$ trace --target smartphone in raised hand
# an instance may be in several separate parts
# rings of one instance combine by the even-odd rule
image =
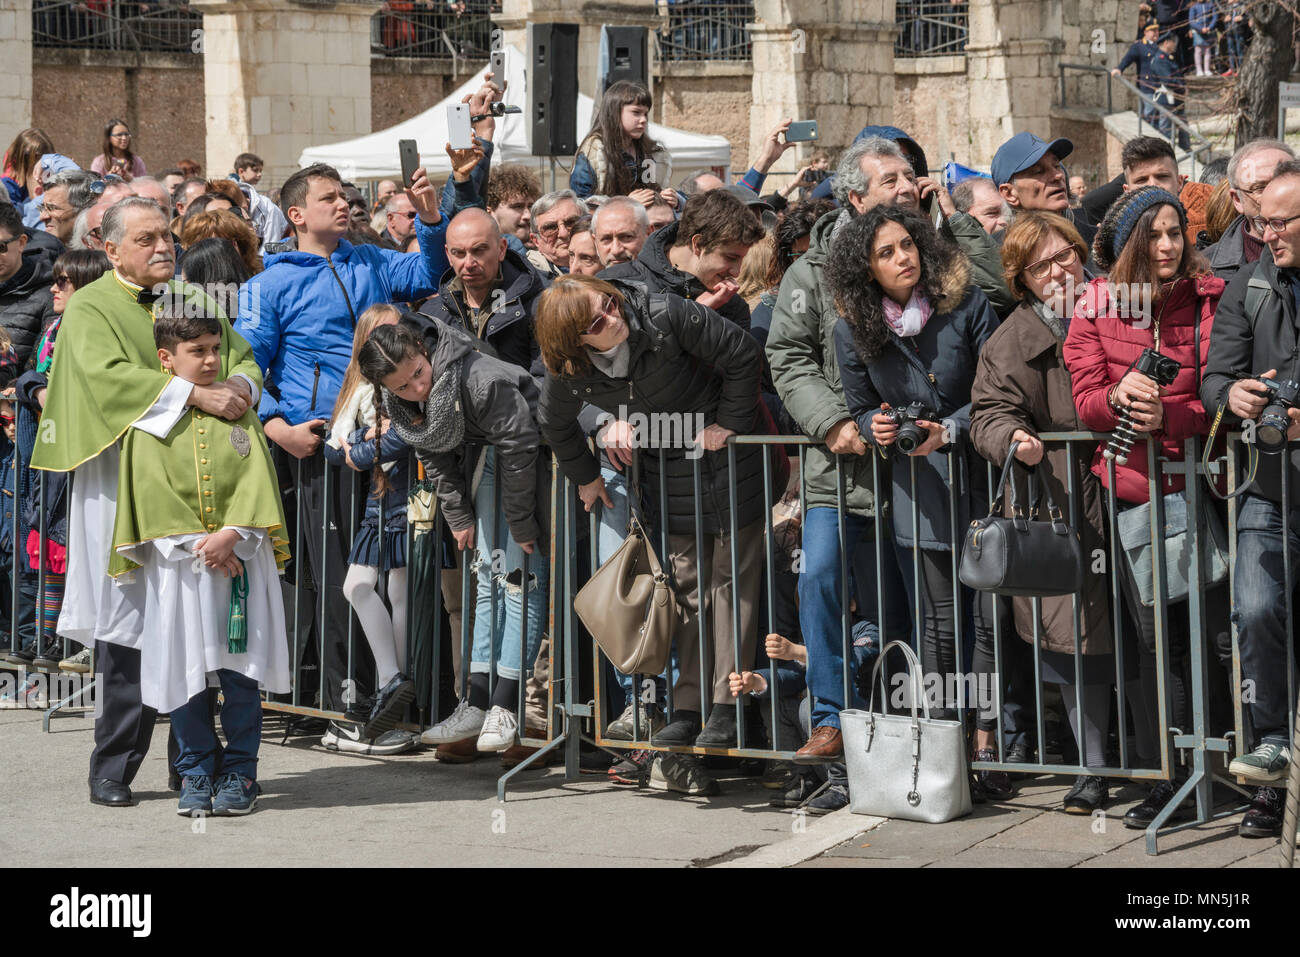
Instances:
[[[403,186],[411,187],[414,174],[420,165],[417,141],[409,139],[401,139],[398,144],[403,180]]]
[[[785,134],[785,142],[791,142],[812,141],[818,138],[817,122],[813,120],[792,122]]]
[[[470,116],[470,106],[465,103],[458,103],[447,106],[447,119],[450,145],[452,149],[457,150],[472,149],[474,144]]]

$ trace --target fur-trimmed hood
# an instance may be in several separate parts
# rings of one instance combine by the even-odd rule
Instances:
[[[972,266],[970,260],[966,254],[954,248],[954,256],[941,266],[939,273],[940,287],[940,294],[932,305],[935,313],[942,314],[954,311],[965,299],[972,283]]]

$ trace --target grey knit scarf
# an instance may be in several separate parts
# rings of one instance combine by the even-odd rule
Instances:
[[[464,415],[460,400],[461,374],[461,363],[457,361],[450,365],[437,380],[425,402],[417,406],[400,399],[383,389],[384,402],[394,430],[403,441],[418,451],[437,453],[446,452],[462,444],[465,430]],[[413,423],[415,407],[423,414],[423,421],[418,424]]]

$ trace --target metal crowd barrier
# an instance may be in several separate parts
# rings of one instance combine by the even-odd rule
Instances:
[[[971,763],[972,771],[991,770],[1036,774],[1094,775],[1120,779],[1172,780],[1179,751],[1186,755],[1189,773],[1174,799],[1146,831],[1147,853],[1157,853],[1157,837],[1242,811],[1241,806],[1215,813],[1211,788],[1214,780],[1243,791],[1214,768],[1214,755],[1239,755],[1249,746],[1245,739],[1240,655],[1235,619],[1232,626],[1232,703],[1235,729],[1221,736],[1211,736],[1206,726],[1210,692],[1207,674],[1207,619],[1201,561],[1192,562],[1188,570],[1190,588],[1188,597],[1190,682],[1188,690],[1191,727],[1172,727],[1169,687],[1170,659],[1168,628],[1170,605],[1165,586],[1164,505],[1158,490],[1152,497],[1153,574],[1157,587],[1155,607],[1159,765],[1144,768],[1135,763],[1128,744],[1127,695],[1124,656],[1124,607],[1117,570],[1124,559],[1120,551],[1112,464],[1106,509],[1109,526],[1108,569],[1113,639],[1113,660],[1118,721],[1118,764],[1104,767],[1088,766],[1082,745],[1079,763],[1050,763],[1046,759],[1045,711],[1043,697],[1039,600],[1035,599],[1035,640],[1032,644],[1034,685],[1033,718],[1040,759],[1035,763],[1008,762],[1005,751],[1004,724],[1003,637],[1009,624],[1002,620],[1006,612],[994,602],[993,635],[997,760]],[[550,673],[546,704],[547,732],[544,738],[523,738],[523,744],[541,749],[498,780],[498,797],[503,800],[511,778],[563,744],[567,779],[578,775],[579,744],[584,740],[597,747],[617,753],[633,749],[719,755],[789,761],[794,753],[770,745],[779,739],[776,701],[779,685],[775,662],[770,662],[766,676],[773,703],[770,714],[769,743],[748,740],[741,695],[731,706],[736,708],[737,739],[735,748],[662,747],[652,744],[642,722],[639,708],[632,708],[634,733],[631,741],[610,739],[603,735],[609,719],[605,709],[607,677],[606,659],[578,623],[571,600],[583,583],[579,538],[581,507],[573,485],[552,462],[550,578],[546,637],[550,639],[548,662]],[[328,518],[322,528],[309,527],[302,499],[304,461],[290,459],[295,487],[286,493],[286,515],[295,514],[292,548],[293,573],[290,644],[294,671],[293,689],[286,702],[269,695],[263,706],[269,710],[330,719],[346,719],[345,713],[324,707],[330,658],[339,652],[330,647],[326,626],[330,612],[326,596],[331,585],[328,560],[321,560],[320,581],[313,581],[317,618],[317,691],[315,699],[305,702],[302,646],[303,616],[309,613],[306,535],[318,535],[323,558],[330,552],[330,535],[342,535],[337,548],[344,554],[359,525],[370,486],[368,473],[351,472],[346,500],[348,510],[339,529],[330,529]],[[419,711],[416,723],[403,725],[413,731],[441,720],[453,707],[441,694],[443,642],[459,640],[460,653],[459,698],[467,694],[472,642],[471,622],[477,586],[474,563],[466,556],[461,584],[462,613],[459,637],[442,634],[442,569],[446,539],[440,514],[431,529],[418,529],[407,523],[407,667],[413,678],[418,648],[421,641],[428,640],[430,693],[428,709]],[[1151,443],[1146,444],[1150,489],[1160,490],[1165,475],[1185,476],[1188,514],[1198,518],[1189,525],[1192,554],[1199,556],[1206,531],[1202,523],[1200,502],[1209,492],[1194,476],[1206,477],[1206,468],[1200,462],[1200,440],[1188,440],[1183,460],[1163,461]],[[730,541],[735,543],[738,533],[738,492],[735,466],[738,450],[747,446],[783,446],[796,448],[801,527],[807,516],[806,449],[819,443],[802,436],[737,436],[728,441],[729,487]],[[761,456],[763,475],[763,578],[766,600],[759,610],[759,636],[774,630],[777,571],[772,509],[784,490],[773,488],[773,457],[766,452]],[[1083,432],[1042,434],[1038,437],[1048,446],[1064,445],[1070,467],[1065,479],[1069,502],[1064,505],[1072,529],[1079,530],[1083,521],[1076,465],[1081,464],[1078,446],[1105,440],[1109,436]],[[838,508],[837,530],[840,557],[838,575],[840,596],[851,595],[853,576],[845,522],[846,508],[845,459],[837,455],[835,465]],[[19,606],[20,559],[24,554],[25,531],[20,520],[20,469],[14,469],[15,559],[10,570],[11,594],[9,647],[18,649],[17,615]],[[695,638],[699,654],[701,709],[705,723],[712,708],[712,655],[708,653],[714,639],[707,614],[699,614]],[[851,707],[858,676],[851,673],[852,621],[848,601],[841,601],[840,649],[845,665],[841,678],[844,706]],[[737,673],[755,669],[755,662],[741,661],[739,584],[738,577],[739,558],[734,547],[731,551],[733,666]],[[1239,434],[1229,437],[1226,456],[1209,464],[1210,476],[1226,472],[1228,491],[1236,490],[1242,452]],[[957,581],[957,554],[953,549],[951,561],[955,615],[955,660],[963,678],[966,674],[961,589]],[[518,716],[522,736],[527,730],[525,697],[528,673],[534,662],[528,661],[527,610],[525,602],[522,618],[524,632],[520,644]],[[1074,689],[1077,713],[1083,715],[1082,686],[1081,594],[1074,595]],[[1296,771],[1300,764],[1300,746],[1293,749],[1292,783],[1287,804],[1287,831],[1282,842],[1288,865],[1294,853]],[[578,687],[580,642],[591,642],[594,666],[594,697],[583,701]],[[1228,501],[1229,579],[1225,586],[1231,593],[1236,581],[1237,525],[1240,498]],[[886,547],[892,547],[892,534],[878,515],[868,519],[878,568],[887,560]],[[696,554],[701,555],[704,534],[701,459],[694,460]],[[950,530],[954,543],[965,531],[958,527],[958,492],[954,457],[950,456],[948,478]],[[357,669],[357,621],[349,609],[345,673],[354,688]],[[428,633],[417,633],[417,562],[432,565],[418,569],[432,602],[432,614],[424,617]],[[1171,828],[1163,825],[1181,799],[1195,795],[1196,819]],[[878,618],[878,639],[882,644],[889,632],[884,581],[879,575],[875,583]],[[36,625],[38,640],[40,635],[40,598],[44,584],[45,508],[40,509],[41,567],[37,574]],[[872,479],[880,502],[889,480],[884,460],[870,449]],[[913,622],[921,620],[919,544],[911,547],[914,594]],[[322,498],[328,503],[332,487],[344,479],[343,470],[325,464],[320,490]],[[1288,701],[1296,702],[1295,651],[1292,641],[1287,652]],[[590,559],[586,564],[587,573],[596,567],[597,514],[588,514]],[[650,532],[658,538],[661,560],[670,563],[667,523],[662,523]],[[497,603],[503,599],[503,586],[493,574],[489,612],[495,618]],[[1291,575],[1291,557],[1284,545],[1290,524],[1284,521],[1281,542],[1285,575]],[[1288,633],[1293,635],[1294,609],[1290,592],[1278,599],[1285,602]],[[494,510],[498,542],[503,541],[499,483]],[[1282,511],[1288,518],[1293,494],[1289,481],[1283,483]],[[1280,467],[1282,456],[1260,456],[1260,469]],[[657,676],[633,676],[634,701],[639,701],[643,681]],[[42,501],[45,494],[45,473],[31,471]],[[971,720],[964,700],[958,700],[958,715],[964,723]],[[996,488],[994,469],[989,464],[987,475],[989,497]],[[667,515],[666,491],[661,485],[658,514]],[[666,701],[669,721],[673,713],[672,684],[669,680]],[[45,723],[48,731],[49,715],[68,703],[52,701]],[[912,626],[911,641],[920,652],[921,634]],[[521,583],[525,598],[529,576],[526,558]],[[917,529],[919,504],[913,498],[912,527]],[[431,536],[420,550],[415,549],[417,534]],[[491,682],[496,680],[495,646],[490,664]],[[409,463],[412,484],[418,475],[413,455]],[[388,516],[380,516],[381,550]],[[660,449],[660,475],[665,474],[666,452]],[[592,733],[583,733],[582,721],[592,720]],[[958,695],[963,695],[968,682],[957,680]],[[1300,721],[1296,722],[1295,744],[1300,745]],[[916,471],[917,461],[908,459],[906,467]],[[894,456],[888,466],[900,468],[900,461]],[[889,696],[882,675],[880,690]],[[700,606],[705,607],[705,596],[701,588]],[[1021,641],[1013,629],[1010,640]],[[381,576],[378,587],[383,588],[387,580]],[[363,642],[361,654],[369,652]],[[70,650],[65,639],[64,655]]]

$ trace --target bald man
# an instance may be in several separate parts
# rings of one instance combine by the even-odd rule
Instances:
[[[170,220],[171,198],[163,183],[153,177],[143,176],[134,178],[130,185],[136,195],[152,200],[167,214]]]
[[[491,344],[502,360],[530,369],[539,355],[532,329],[537,300],[546,285],[542,277],[522,256],[510,249],[495,219],[479,207],[463,211],[453,218],[446,232],[446,251],[451,267],[442,277],[438,295],[423,306],[421,312],[465,330]]]

